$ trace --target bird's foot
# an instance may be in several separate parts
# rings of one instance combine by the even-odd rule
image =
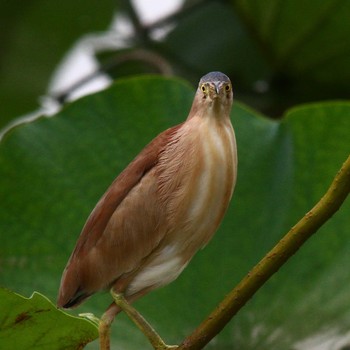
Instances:
[[[108,308],[99,321],[99,326],[98,324],[99,332],[99,336],[100,350],[110,350],[110,328],[113,321],[116,315],[120,310],[120,308],[114,303],[112,303]]]
[[[123,295],[115,292],[111,289],[111,294],[115,302],[118,307],[125,312],[128,316],[137,326],[148,339],[152,345],[155,350],[174,350],[179,347],[176,345],[167,345],[159,335],[153,328],[134,307],[130,305]]]
[[[102,317],[99,324],[99,338],[100,350],[110,350],[110,328],[111,324],[108,322],[106,322]]]

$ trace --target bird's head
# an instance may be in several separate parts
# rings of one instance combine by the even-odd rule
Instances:
[[[233,98],[232,85],[230,79],[224,74],[220,72],[210,72],[201,78],[198,87],[190,115],[199,114],[206,112],[212,112],[216,115],[219,113],[223,113],[227,116],[229,114],[232,106]]]

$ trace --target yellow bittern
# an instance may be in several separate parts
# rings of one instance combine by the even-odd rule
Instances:
[[[75,307],[96,292],[103,290],[110,289],[114,300],[100,320],[99,332],[101,349],[109,349],[109,328],[115,316],[122,310],[126,312],[140,328],[144,330],[152,343],[161,344],[160,349],[173,348],[164,344],[152,329],[148,330],[149,326],[130,304],[147,293],[176,279],[199,249],[206,245],[217,229],[225,213],[232,195],[236,180],[237,166],[237,158],[235,137],[230,118],[233,97],[232,86],[229,78],[221,72],[211,72],[201,78],[189,115],[186,121],[163,132],[150,142],[114,181],[99,201],[87,220],[63,274],[57,303],[59,307],[68,308]]]

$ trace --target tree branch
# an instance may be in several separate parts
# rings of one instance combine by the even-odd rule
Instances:
[[[350,155],[337,174],[327,192],[321,199],[277,244],[243,279],[225,298],[198,328],[184,340],[178,349],[185,350],[190,350],[201,349],[213,338],[219,333],[232,318],[273,274],[278,271],[282,265],[328,220],[332,217],[334,213],[338,210],[350,192]]]

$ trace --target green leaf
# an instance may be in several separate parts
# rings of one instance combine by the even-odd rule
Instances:
[[[42,117],[33,122],[18,126],[5,135],[0,144],[0,228],[2,243],[0,247],[1,265],[0,276],[2,284],[26,294],[39,290],[54,300],[57,293],[61,274],[85,220],[99,198],[115,177],[157,133],[186,119],[193,96],[193,89],[179,80],[148,77],[119,80],[109,89],[76,101],[51,118]],[[134,304],[163,336],[168,343],[179,343],[215,306],[221,299],[282,236],[288,229],[319,200],[350,151],[350,102],[333,102],[300,106],[288,112],[281,122],[272,121],[235,102],[232,118],[238,141],[239,169],[238,181],[231,206],[217,234],[204,250],[198,253],[180,277],[168,287],[155,291]],[[345,267],[349,264],[350,244],[348,237],[350,204],[348,200],[336,215],[271,279],[213,342],[215,349],[294,348],[301,342],[321,334],[326,328],[332,330],[332,337],[344,335],[350,324],[350,317],[347,311],[350,300],[350,278]],[[129,349],[150,348],[143,336],[123,315],[119,315],[113,325],[113,346]],[[82,305],[77,312],[92,312],[100,317],[111,301],[109,294],[99,293]],[[97,344],[93,343],[87,347],[96,350]]]
[[[0,287],[0,322],[1,326],[0,331],[0,344],[1,348],[10,350],[15,349],[28,350],[32,349],[59,350],[66,350],[81,349],[98,336],[97,327],[90,322],[84,319],[71,316],[59,310],[45,297],[39,293],[35,292],[29,299]],[[67,334],[67,336],[62,335]]]
[[[348,55],[350,48],[350,42],[346,39],[350,34],[350,27],[348,19],[350,12],[350,3],[346,1],[330,0],[322,1],[314,0],[310,1],[296,0],[279,1],[275,0],[260,2],[253,0],[244,1],[240,0],[231,2],[248,29],[253,35],[264,51],[266,57],[277,73],[282,73],[284,77],[295,81],[300,89],[310,88],[309,84],[320,89],[327,89],[329,95],[334,88],[339,92],[347,87],[350,76],[350,69],[348,63]]]

